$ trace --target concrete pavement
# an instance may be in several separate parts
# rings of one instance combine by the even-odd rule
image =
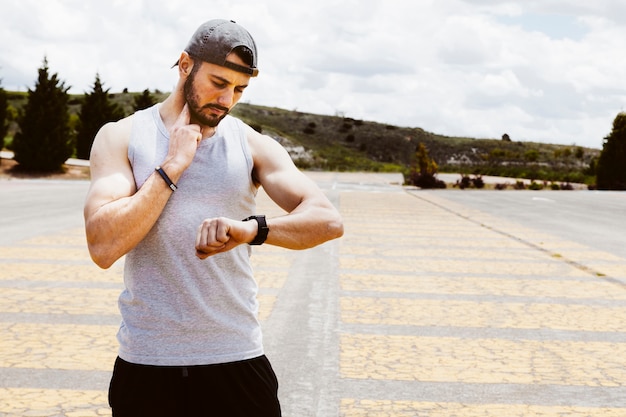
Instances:
[[[626,259],[447,199],[447,192],[406,190],[396,176],[383,174],[311,173],[311,177],[323,187],[344,216],[346,232],[343,238],[306,251],[290,251],[269,246],[255,248],[253,262],[260,287],[259,298],[267,352],[279,376],[283,416],[318,416],[369,417],[582,416],[623,417],[626,411]],[[104,272],[92,265],[85,248],[83,230],[78,225],[0,245],[0,416],[108,416],[106,389],[117,347],[115,337],[119,320],[115,299],[121,288],[121,262]],[[272,216],[282,213],[260,192],[258,211]]]

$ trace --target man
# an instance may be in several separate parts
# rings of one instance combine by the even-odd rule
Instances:
[[[103,126],[95,138],[91,153],[91,183],[84,209],[87,239],[91,258],[104,269],[126,254],[124,274],[125,288],[118,301],[123,321],[118,334],[120,345],[108,396],[114,417],[136,416],[280,416],[276,377],[263,351],[257,313],[256,288],[249,262],[250,245],[266,243],[292,249],[306,249],[343,235],[341,216],[318,187],[296,168],[285,150],[276,142],[228,115],[257,71],[257,47],[247,31],[232,21],[213,20],[200,25],[177,62],[179,80],[172,94],[163,102],[120,121]],[[254,197],[259,186],[288,214],[273,218],[256,215]]]

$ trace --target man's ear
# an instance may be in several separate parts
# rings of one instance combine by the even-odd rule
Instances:
[[[187,76],[190,74],[194,64],[194,61],[187,52],[183,51],[180,57],[178,62],[179,74],[181,77],[183,76]]]

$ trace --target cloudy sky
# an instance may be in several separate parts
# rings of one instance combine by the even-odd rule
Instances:
[[[271,0],[3,0],[0,9],[0,78],[3,89],[24,91],[34,87],[38,70],[46,56],[51,73],[57,73],[73,93],[90,92],[97,72],[110,92],[154,90],[171,91],[178,73],[170,68],[199,24],[213,18],[235,19],[252,33],[258,45],[260,74],[247,89],[242,101],[292,110],[349,117],[423,129],[445,135],[500,139],[505,132],[514,140],[545,142],[601,148],[603,138],[610,133],[614,117],[626,106],[626,0],[307,0],[303,1]]]

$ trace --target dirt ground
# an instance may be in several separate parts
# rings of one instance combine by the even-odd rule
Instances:
[[[49,173],[25,171],[19,168],[18,164],[14,160],[1,158],[0,161],[0,179],[57,179],[80,180],[89,180],[90,176],[89,167],[64,165],[62,171],[59,172]]]

